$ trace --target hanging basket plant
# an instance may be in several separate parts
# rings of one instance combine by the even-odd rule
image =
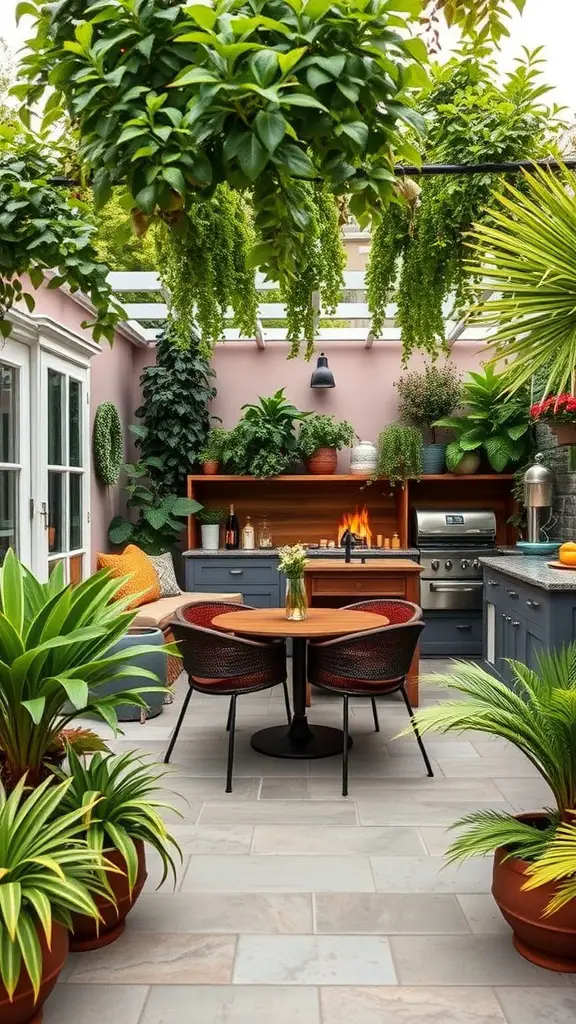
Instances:
[[[110,400],[100,404],[96,410],[93,428],[93,448],[95,472],[100,482],[108,486],[112,486],[118,481],[123,462],[123,437],[121,421],[116,406]]]
[[[19,96],[30,106],[37,106],[48,89],[44,126],[64,110],[78,126],[81,162],[92,181],[98,207],[105,205],[115,184],[125,184],[131,203],[134,228],[141,236],[153,222],[161,221],[170,233],[161,237],[166,255],[165,278],[172,280],[174,320],[196,316],[206,349],[218,334],[228,300],[242,329],[255,327],[253,289],[243,287],[247,271],[259,270],[278,283],[287,306],[288,334],[293,356],[304,337],[310,354],[316,325],[314,292],[320,292],[328,311],[338,303],[343,259],[338,232],[337,198],[350,194],[350,211],[364,224],[379,216],[393,193],[395,160],[413,160],[414,149],[399,128],[405,122],[421,130],[424,121],[409,105],[411,92],[425,84],[426,47],[421,39],[409,37],[410,19],[419,15],[418,0],[405,18],[406,0],[380,0],[358,7],[344,0],[264,0],[256,5],[246,0],[217,0],[213,7],[152,0],[138,6],[137,18],[130,3],[102,6],[102,0],[74,0],[54,6],[31,0],[25,8],[37,7],[36,34],[22,63]],[[247,223],[239,204],[234,207],[227,190],[240,194],[248,205],[255,238],[247,254]],[[242,240],[225,264],[217,265],[230,232]],[[205,269],[213,276],[204,296],[198,282]],[[214,245],[198,242],[212,224]]]

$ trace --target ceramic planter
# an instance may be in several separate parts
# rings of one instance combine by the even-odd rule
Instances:
[[[452,471],[455,475],[471,475],[476,473],[480,465],[481,460],[479,455],[474,452],[469,452],[461,458],[459,462]]]
[[[360,441],[351,449],[350,462],[350,474],[355,475],[373,474],[375,472],[377,465],[378,454],[376,445],[368,441]]]
[[[220,467],[220,463],[215,460],[211,460],[206,462],[202,464],[203,473],[206,475],[217,475],[219,471]]]
[[[0,1021],[4,1024],[41,1024],[42,1016],[42,1007],[52,991],[63,968],[68,954],[69,944],[68,933],[64,927],[54,921],[52,928],[52,939],[50,951],[47,946],[43,930],[39,929],[38,934],[42,957],[42,979],[38,998],[35,1002],[31,983],[27,972],[23,966],[12,1001],[10,1001],[3,983],[0,980]]]
[[[156,684],[146,677],[127,676],[99,686],[98,691],[99,696],[137,688],[158,685],[166,685],[167,658],[163,651],[165,641],[162,631],[155,625],[142,625],[130,627],[125,636],[109,649],[106,656],[126,651],[126,667],[145,669],[152,672],[160,678],[160,684]],[[161,713],[165,695],[161,693],[149,693],[144,695],[149,708],[147,717],[155,717]],[[139,721],[141,717],[141,708],[129,705],[121,705],[116,709],[119,721]],[[141,645],[152,645],[158,648],[155,652],[131,658],[130,648]],[[116,666],[116,672],[122,672],[122,663]]]
[[[338,454],[336,448],[324,447],[319,447],[305,462],[307,472],[313,475],[330,475],[335,473],[337,468]]]
[[[93,897],[102,918],[99,923],[92,918],[78,914],[72,914],[73,928],[70,939],[70,951],[81,952],[96,949],[114,942],[124,931],[126,918],[141,892],[147,876],[144,842],[135,840],[138,856],[138,869],[136,882],[131,894],[129,889],[125,859],[117,849],[103,851],[106,858],[122,870],[123,874],[109,873],[108,879],[115,898],[115,903],[98,896]]]
[[[505,859],[506,851],[498,848],[495,852],[493,874],[492,893],[501,913],[514,932],[513,943],[518,952],[529,961],[543,968],[564,973],[576,973],[576,899],[570,902],[557,912],[547,917],[543,916],[546,908],[557,888],[554,882],[528,891],[521,890],[526,878],[527,861],[516,857]],[[539,820],[546,821],[547,817],[543,812],[517,816],[519,820],[531,823]]]
[[[550,423],[549,427],[556,437],[558,445],[576,445],[576,423]]]
[[[445,467],[445,456],[446,444],[431,443],[423,445],[423,474],[443,474]]]
[[[219,524],[201,524],[202,549],[207,550],[219,550],[220,528]]]

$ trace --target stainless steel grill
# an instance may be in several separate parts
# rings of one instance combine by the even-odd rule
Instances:
[[[496,522],[493,511],[448,510],[414,509],[414,543],[420,550],[420,562],[424,569],[421,578],[421,605],[424,610],[448,611],[461,610],[480,610],[482,606],[482,568],[478,558],[483,555],[495,554]]]

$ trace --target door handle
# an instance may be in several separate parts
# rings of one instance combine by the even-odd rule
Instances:
[[[520,626],[520,622],[518,621],[513,621],[512,624],[512,626],[516,628]]]
[[[243,569],[230,569],[229,572],[230,575],[239,575],[243,573]]]
[[[540,601],[531,600],[527,600],[526,603],[527,607],[538,608],[542,605]]]
[[[470,592],[483,588],[483,582],[464,582],[460,584],[456,581],[449,585],[445,585],[433,582],[429,585],[432,592],[460,593],[465,592]]]
[[[47,506],[47,504],[44,500],[41,504],[41,512],[38,514],[44,518],[44,529],[48,531],[49,525],[49,512]]]
[[[459,630],[463,631],[470,630],[471,628],[471,624],[456,624],[456,629]]]
[[[492,580],[488,580],[488,585],[492,587],[499,587],[500,583],[496,581]]]
[[[518,598],[518,592],[510,591],[512,590],[507,590],[508,595],[512,598]]]

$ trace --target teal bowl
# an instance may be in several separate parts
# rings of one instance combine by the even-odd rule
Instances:
[[[544,542],[534,542],[520,541],[515,545],[521,552],[527,555],[537,555],[550,556],[557,553],[561,542],[552,541]]]

